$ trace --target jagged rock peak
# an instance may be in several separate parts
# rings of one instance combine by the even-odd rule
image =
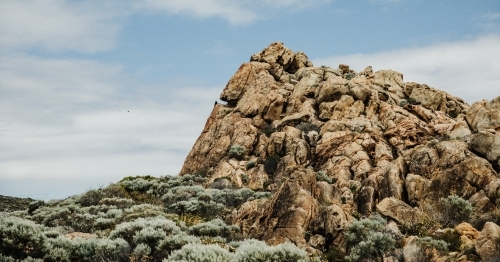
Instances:
[[[219,97],[228,104],[216,104],[203,130],[186,159],[180,174],[198,174],[208,177],[207,186],[222,179],[237,187],[271,191],[272,199],[247,202],[227,218],[228,222],[239,225],[245,236],[263,239],[272,244],[291,242],[312,252],[344,245],[342,230],[355,217],[379,212],[398,223],[413,223],[417,219],[433,216],[427,207],[436,204],[440,198],[456,195],[471,202],[477,219],[500,212],[500,97],[489,101],[476,102],[471,107],[461,99],[424,84],[404,82],[402,73],[391,70],[373,71],[370,66],[358,73],[341,63],[336,69],[323,66],[315,68],[304,53],[295,53],[277,41],[251,57],[250,62],[242,64],[231,78]],[[311,238],[304,238],[307,231]]]

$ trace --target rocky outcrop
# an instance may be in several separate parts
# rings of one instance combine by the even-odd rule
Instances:
[[[493,259],[500,257],[500,226],[499,226],[492,222],[487,222],[484,226],[478,237],[476,242],[475,249],[483,261],[490,261]]]
[[[342,64],[337,68],[314,67],[303,52],[295,53],[280,43],[273,43],[241,66],[225,87],[220,98],[228,104],[216,104],[203,130],[184,163],[180,175],[193,173],[208,177],[207,183],[211,183],[217,178],[227,178],[234,186],[271,191],[273,196],[267,200],[257,200],[243,204],[228,217],[226,221],[240,226],[244,236],[259,238],[273,244],[292,242],[313,252],[344,245],[343,232],[353,217],[369,216],[374,212],[379,212],[401,224],[412,224],[429,216],[427,207],[450,195],[457,195],[472,202],[475,212],[485,213],[496,211],[500,205],[500,177],[498,173],[500,162],[500,98],[474,103],[471,107],[461,99],[423,84],[404,82],[403,74],[392,70],[373,71],[370,66],[359,73]],[[228,152],[234,146],[242,146],[246,153],[237,159]]]

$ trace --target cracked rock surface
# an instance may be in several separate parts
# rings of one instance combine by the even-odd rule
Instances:
[[[271,191],[271,199],[247,202],[233,212],[226,220],[241,227],[244,236],[262,239],[271,244],[290,242],[309,250],[323,250],[333,245],[341,246],[344,240],[341,233],[354,217],[369,216],[376,211],[399,223],[411,224],[428,216],[426,206],[435,204],[442,197],[457,195],[472,202],[475,214],[485,215],[497,212],[500,204],[500,97],[468,105],[464,100],[424,84],[404,82],[402,73],[391,70],[373,71],[370,65],[361,72],[355,72],[344,64],[338,68],[314,67],[303,52],[296,53],[277,41],[251,57],[250,61],[241,65],[222,92],[219,98],[227,104],[216,104],[203,130],[186,159],[179,175],[200,174],[208,177],[210,182],[222,177],[229,179],[234,186]],[[480,233],[475,247],[479,255],[489,257],[500,250],[492,244],[492,238],[498,238],[498,226],[489,221]],[[246,152],[244,158],[237,160],[227,154],[233,145],[243,146]]]

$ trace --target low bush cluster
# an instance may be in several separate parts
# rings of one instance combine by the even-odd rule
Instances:
[[[235,144],[231,146],[228,152],[228,154],[229,156],[238,160],[243,160],[246,154],[246,148],[238,144]]]
[[[179,256],[189,260],[191,256],[199,256],[207,258],[227,257],[231,259],[238,257],[237,250],[229,245],[230,241],[241,240],[240,227],[225,224],[220,218],[226,213],[248,201],[270,197],[270,192],[255,192],[247,188],[235,189],[223,189],[205,188],[199,185],[207,179],[198,176],[186,175],[181,177],[163,177],[157,178],[149,176],[127,177],[121,181],[108,187],[92,189],[82,194],[62,200],[44,201],[32,201],[25,210],[0,216],[0,261],[25,261],[29,262],[42,261],[163,261],[176,261]],[[65,235],[74,232],[78,233],[76,238],[71,239]],[[196,252],[189,251],[191,247],[196,247]],[[159,201],[150,202],[151,198]]]
[[[350,254],[344,258],[348,261],[364,261],[367,259],[380,260],[387,254],[394,250],[396,246],[397,238],[392,232],[386,229],[387,221],[379,215],[373,215],[373,216],[352,222],[349,225],[345,235],[349,250],[348,254]]]
[[[462,198],[456,195],[451,195],[446,198],[440,198],[439,202],[441,211],[441,224],[446,227],[450,226],[454,226],[462,222],[470,220],[473,210],[472,205],[469,201]]]

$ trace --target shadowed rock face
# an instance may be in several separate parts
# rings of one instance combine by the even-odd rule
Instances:
[[[246,203],[227,218],[229,222],[240,226],[244,235],[263,239],[272,244],[292,242],[302,247],[321,249],[331,245],[342,245],[342,231],[355,215],[369,215],[377,210],[386,216],[403,223],[411,223],[417,218],[426,216],[422,211],[425,205],[436,203],[440,198],[455,194],[470,201],[476,212],[495,212],[500,205],[500,177],[498,173],[500,165],[500,97],[489,101],[476,102],[471,107],[461,99],[423,84],[403,82],[403,74],[390,70],[373,71],[370,66],[358,73],[341,64],[337,69],[313,66],[304,53],[295,53],[280,43],[273,43],[241,66],[225,87],[220,98],[228,104],[216,104],[203,130],[186,159],[179,175],[196,173],[209,177],[209,183],[220,177],[229,178],[234,186],[273,191],[273,197],[268,200],[258,200]],[[246,155],[238,160],[227,154],[234,144],[245,147]],[[305,238],[306,232],[312,235],[309,241]],[[318,179],[318,172],[328,179]]]

